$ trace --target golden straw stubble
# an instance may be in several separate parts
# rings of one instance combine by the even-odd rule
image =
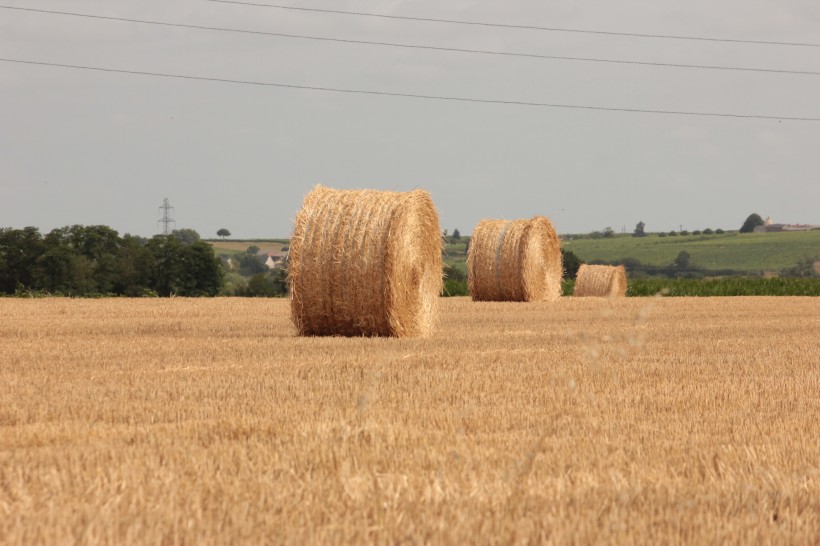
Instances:
[[[429,335],[433,328],[442,281],[442,241],[438,215],[431,198],[426,191],[392,192],[369,190],[337,190],[317,185],[306,197],[296,220],[290,247],[289,281],[291,290],[292,319],[301,335],[383,336],[412,337]]]
[[[627,288],[627,280],[624,266],[616,266],[594,265],[582,264],[579,269],[576,278],[573,295],[577,297],[625,297]]]
[[[593,298],[564,298],[549,304],[480,304],[459,297],[442,298],[436,334],[424,339],[304,338],[290,330],[290,302],[275,298],[0,298],[0,543],[4,546],[53,545],[408,544],[460,545],[487,544],[818,545],[820,534],[820,418],[818,355],[820,297],[618,298],[603,304]]]
[[[476,227],[471,238],[467,261],[469,288],[474,301],[541,301],[558,299],[561,295],[561,282],[563,271],[559,237],[548,218],[537,216],[529,220],[483,220]]]

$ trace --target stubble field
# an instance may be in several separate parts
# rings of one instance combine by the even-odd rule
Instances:
[[[0,300],[0,544],[323,544],[352,543],[455,544],[819,544],[820,533],[820,298],[693,298],[565,299],[553,304],[474,304],[464,297],[441,300],[441,324],[432,339],[295,338],[286,300],[219,299]]]

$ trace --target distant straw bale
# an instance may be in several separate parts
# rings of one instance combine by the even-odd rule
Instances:
[[[627,280],[624,266],[615,266],[593,265],[582,264],[577,273],[574,290],[574,296],[579,297],[624,297],[627,289]]]
[[[538,301],[558,299],[561,295],[561,282],[563,270],[559,238],[550,221],[546,217],[537,216],[530,220],[483,220],[476,227],[471,238],[468,256],[468,282],[473,301]]]
[[[290,264],[289,273],[292,319],[301,335],[381,336],[410,337],[427,335],[432,331],[442,284],[442,239],[437,211],[428,193],[420,190],[403,193],[368,190],[337,190],[318,186],[306,198],[296,220],[289,252]]]

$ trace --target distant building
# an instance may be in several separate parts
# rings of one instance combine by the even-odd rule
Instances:
[[[277,252],[271,252],[267,253],[267,257],[265,261],[265,265],[270,269],[282,267],[287,257],[287,252],[283,251]]]
[[[767,217],[762,226],[758,226],[754,228],[754,232],[758,233],[773,232],[786,232],[809,231],[816,229],[820,229],[820,225],[804,224],[774,224],[771,217]]]

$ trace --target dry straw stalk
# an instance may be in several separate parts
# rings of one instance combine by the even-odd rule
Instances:
[[[627,288],[627,280],[624,266],[615,266],[593,265],[582,264],[579,269],[576,278],[574,290],[574,296],[579,297],[625,297]]]
[[[423,336],[431,332],[436,314],[438,298],[442,287],[442,240],[437,211],[428,193],[420,189],[405,193],[368,190],[338,190],[317,186],[306,198],[296,219],[289,257],[292,319],[301,335],[386,336],[404,337]]]
[[[468,282],[473,301],[541,301],[558,299],[561,295],[561,282],[563,270],[559,238],[550,221],[546,217],[537,216],[530,220],[483,220],[477,226],[470,241],[468,257]]]

